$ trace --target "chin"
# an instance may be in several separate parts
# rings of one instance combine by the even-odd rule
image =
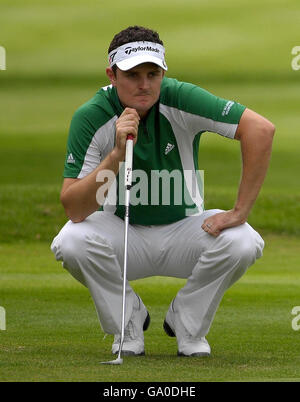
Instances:
[[[136,109],[137,111],[145,113],[149,111],[155,103],[156,102],[143,102],[141,105],[141,103],[136,105]]]
[[[147,108],[136,108],[137,111],[140,117],[143,118],[147,115],[150,110],[152,106],[151,106]]]

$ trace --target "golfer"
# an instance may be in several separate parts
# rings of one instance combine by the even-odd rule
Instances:
[[[133,181],[131,191],[130,220],[128,238],[125,336],[122,350],[124,354],[141,355],[145,353],[143,330],[147,329],[151,318],[142,300],[132,289],[129,281],[152,276],[186,278],[186,283],[172,299],[162,325],[167,335],[176,337],[178,354],[185,356],[208,356],[212,351],[206,338],[223,295],[262,254],[264,243],[261,237],[246,221],[261,188],[268,168],[274,131],[273,124],[255,112],[234,101],[220,98],[195,85],[165,77],[167,67],[163,43],[155,31],[134,25],[115,35],[108,49],[109,65],[105,71],[111,84],[102,88],[75,112],[70,127],[65,164],[61,200],[69,220],[54,239],[51,247],[56,257],[75,278],[88,288],[93,299],[102,329],[106,333],[115,335],[111,353],[118,353],[121,328],[120,318],[122,313],[122,271],[124,256],[124,178],[121,173],[124,165],[126,139],[128,134],[133,135]],[[240,182],[236,192],[236,201],[230,210],[204,210],[203,184],[198,163],[199,138],[203,132],[215,133],[240,142],[242,161]],[[220,171],[220,186],[224,185]]]

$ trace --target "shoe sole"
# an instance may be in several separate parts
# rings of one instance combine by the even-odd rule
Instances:
[[[186,357],[209,357],[210,355],[210,353],[205,352],[201,352],[193,353],[189,355],[187,355],[183,353],[178,351],[177,354],[177,356]]]
[[[140,352],[142,353],[137,354],[132,351],[130,351],[122,350],[121,354],[123,355],[121,356],[145,356],[145,352]],[[119,353],[117,352],[114,354],[116,355]]]
[[[142,352],[138,354],[133,352],[134,351],[122,350],[121,352],[123,356],[145,356],[145,351]],[[151,319],[148,311],[147,310],[147,315],[143,325],[143,331],[146,331],[148,328],[150,324]],[[113,354],[116,355],[117,355],[119,351],[117,351]]]
[[[148,328],[150,324],[151,319],[148,310],[147,312],[147,316],[144,322],[143,327],[143,331],[146,331]]]
[[[177,351],[177,356],[186,357],[209,357],[210,355],[210,353],[205,352],[201,352],[193,353],[189,355],[187,355],[181,352]],[[163,327],[166,334],[170,337],[176,337],[175,333],[166,320],[164,320]]]
[[[164,330],[166,334],[170,337],[174,337],[176,336],[174,331],[173,330],[167,322],[168,321],[164,320],[163,327]]]

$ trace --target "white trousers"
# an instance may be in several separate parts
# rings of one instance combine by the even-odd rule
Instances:
[[[248,267],[254,263],[262,254],[264,242],[258,233],[247,223],[225,230],[216,238],[206,233],[201,227],[204,220],[209,216],[221,211],[219,210],[208,210],[199,216],[191,216],[172,224],[151,226],[129,225],[128,240],[128,253],[125,326],[131,317],[135,294],[128,281],[153,276],[165,276],[188,279],[185,286],[177,293],[174,304],[185,327],[194,336],[205,336],[208,332],[219,304],[226,290],[244,274]],[[79,281],[88,288],[95,304],[101,327],[106,333],[116,334],[121,332],[122,288],[123,253],[124,245],[124,221],[116,216],[106,212],[95,212],[84,221],[79,223],[68,222],[54,239],[51,246],[57,260],[63,261],[63,266]]]

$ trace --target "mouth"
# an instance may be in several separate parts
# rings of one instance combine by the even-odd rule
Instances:
[[[149,93],[140,93],[135,96],[139,97],[143,97],[150,96],[152,95]]]

